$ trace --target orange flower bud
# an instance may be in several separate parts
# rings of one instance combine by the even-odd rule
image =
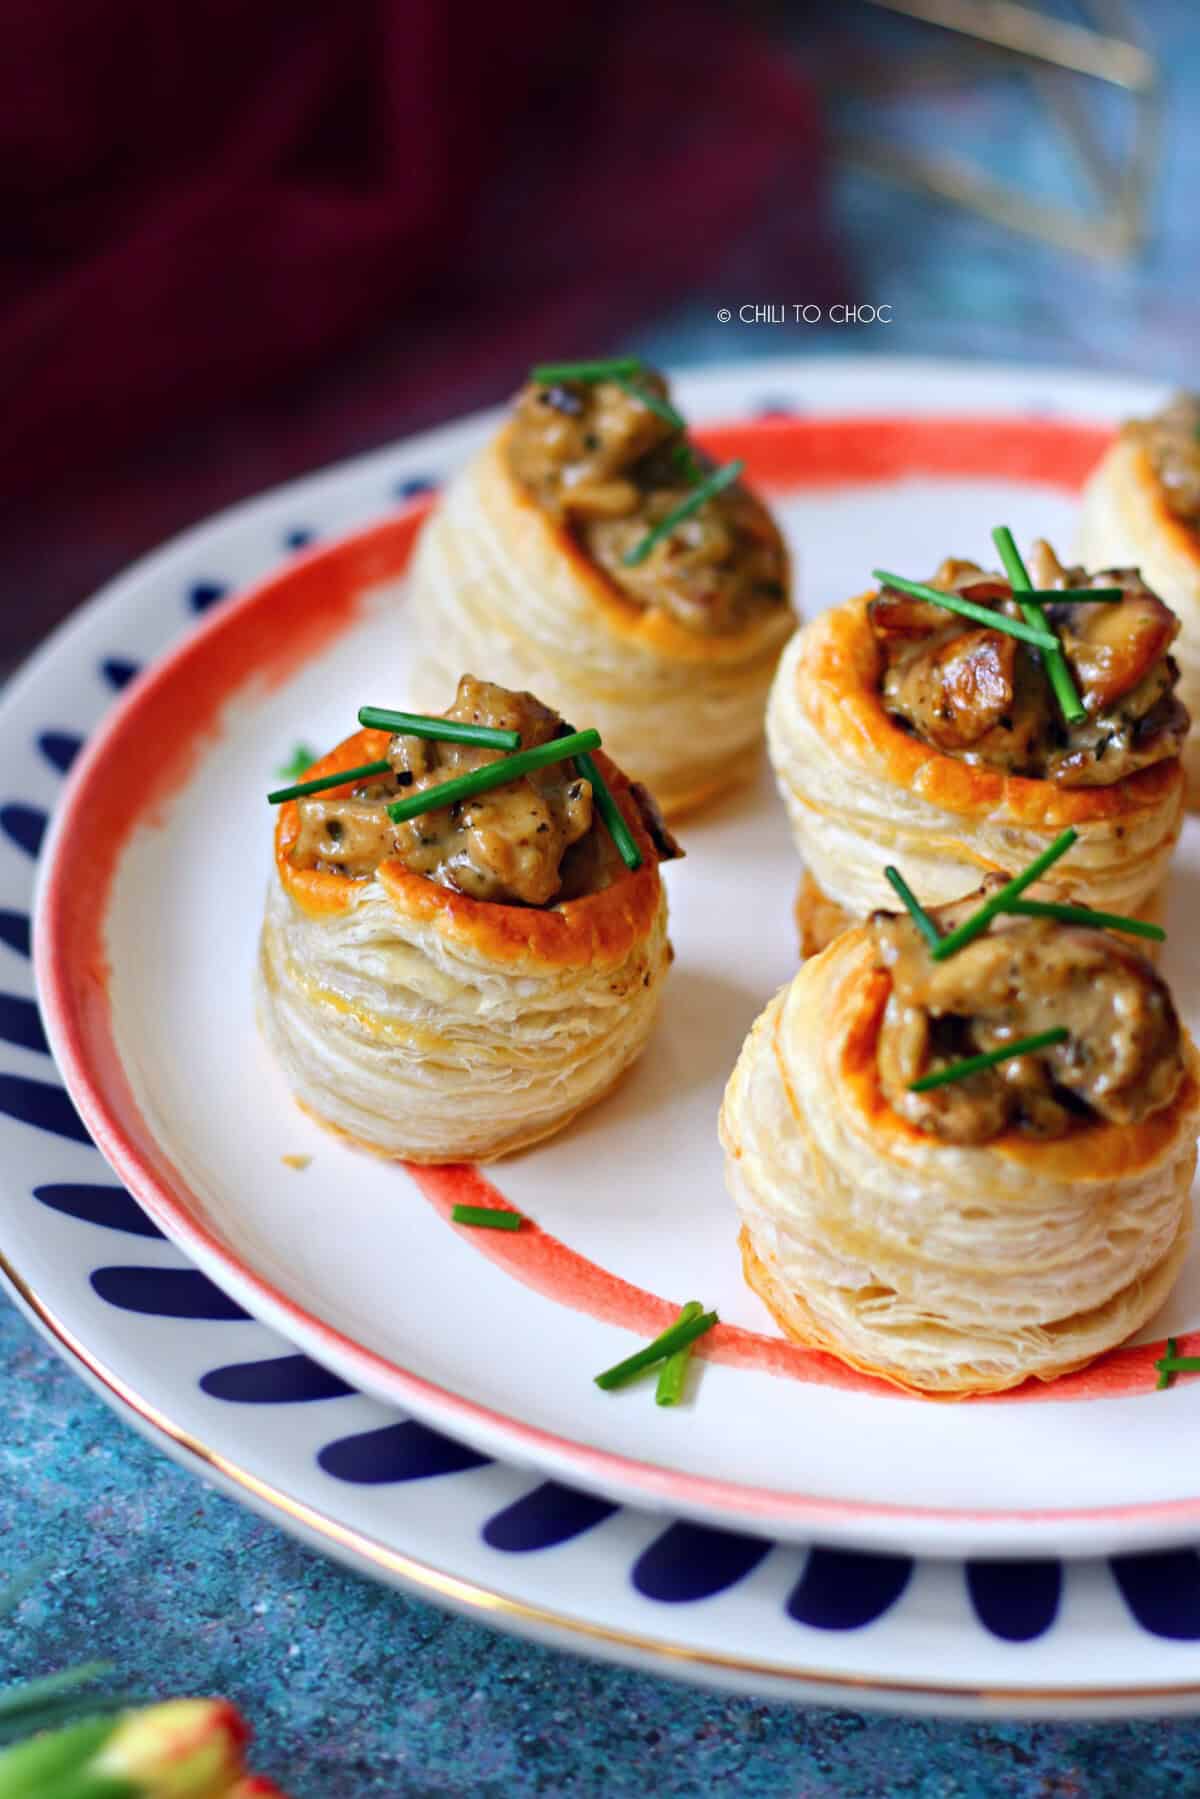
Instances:
[[[243,1751],[251,1733],[237,1709],[225,1700],[183,1698],[125,1714],[93,1762],[90,1771],[133,1782],[144,1799],[226,1799],[230,1789],[245,1773]]]

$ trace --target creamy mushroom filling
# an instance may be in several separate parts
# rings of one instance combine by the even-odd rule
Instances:
[[[1178,754],[1190,720],[1175,691],[1179,670],[1169,651],[1180,626],[1173,612],[1145,586],[1135,569],[1093,572],[1062,566],[1048,545],[1039,541],[1030,559],[1030,576],[1038,589],[1122,587],[1124,600],[1045,602],[1043,616],[1058,636],[1087,717],[1077,725],[1065,722],[1037,650],[1006,634],[885,586],[869,606],[870,619],[880,654],[879,692],[892,719],[937,749],[963,760],[1070,787],[1111,785],[1136,770]],[[947,559],[929,584],[1015,619],[1020,616],[1008,582],[968,562]]]
[[[778,530],[763,504],[737,481],[715,494],[656,543],[644,560],[631,564],[624,559],[687,498],[715,465],[686,441],[684,430],[639,397],[642,392],[665,406],[670,396],[663,376],[647,368],[624,385],[614,380],[529,383],[517,397],[506,447],[510,471],[545,511],[568,528],[584,552],[601,567],[627,598],[646,608],[660,608],[690,630],[709,635],[730,634],[787,599],[787,560]]]
[[[1166,503],[1171,512],[1194,529],[1200,530],[1200,393],[1180,393],[1161,412],[1147,420],[1132,421],[1125,428],[1126,433],[1144,446],[1161,484]]]
[[[978,938],[942,961],[935,961],[911,918],[879,912],[871,920],[877,967],[888,972],[892,984],[878,1035],[877,1064],[881,1087],[891,1107],[917,1128],[948,1142],[981,1145],[1014,1128],[1034,1138],[1056,1138],[1094,1121],[1135,1124],[1172,1102],[1183,1080],[1180,1027],[1169,992],[1152,966],[1127,941],[1100,929],[1042,918],[1001,916]],[[950,1064],[1061,1027],[1069,1033],[1063,1041],[918,1094],[909,1084]],[[967,917],[1004,877],[998,875],[979,893],[930,913],[944,934]]]
[[[320,793],[297,800],[301,827],[291,853],[294,864],[358,879],[369,879],[384,860],[397,859],[414,872],[477,899],[541,907],[602,890],[626,872],[624,864],[594,808],[592,787],[569,759],[546,766],[492,790],[394,824],[386,807],[402,796],[428,789],[502,758],[504,751],[398,735],[389,744],[390,772],[357,783],[347,792]],[[523,750],[567,733],[560,716],[527,692],[514,692],[465,674],[445,718],[519,732]],[[681,854],[643,788],[633,787],[634,796],[661,859]]]

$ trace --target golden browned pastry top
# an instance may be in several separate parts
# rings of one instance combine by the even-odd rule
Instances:
[[[276,831],[276,868],[286,892],[309,913],[343,913],[354,905],[359,892],[376,881],[406,915],[434,921],[447,938],[469,937],[500,960],[538,959],[567,966],[620,959],[653,922],[661,899],[657,862],[681,854],[644,789],[630,781],[599,751],[595,761],[643,856],[641,868],[629,871],[594,805],[591,785],[569,761],[552,764],[495,789],[395,824],[386,812],[390,802],[499,759],[497,750],[363,730],[348,738],[307,772],[325,775],[387,758],[391,770],[287,802],[280,809]],[[523,749],[548,741],[565,729],[557,714],[526,693],[513,693],[465,675],[447,717],[520,731]]]
[[[1043,604],[1043,617],[1058,637],[1087,716],[1078,724],[1065,721],[1038,651],[1009,634],[886,586],[870,604],[869,615],[881,656],[880,692],[890,718],[932,747],[968,763],[1068,787],[1111,786],[1140,769],[1178,757],[1188,726],[1188,714],[1175,692],[1179,670],[1170,652],[1180,621],[1131,568],[1090,575],[1081,568],[1064,568],[1045,543],[1037,544],[1031,561],[1033,580],[1041,590],[1121,587],[1126,597],[1120,602],[1068,600]],[[1009,582],[964,561],[946,560],[928,584],[1009,618],[1020,617]]]
[[[1131,421],[1124,428],[1125,437],[1142,445],[1160,486],[1166,510],[1193,532],[1200,533],[1200,393],[1186,392],[1177,395],[1160,412],[1147,419]]]
[[[870,617],[875,594],[865,594],[821,616],[806,633],[805,649],[794,670],[795,698],[824,740],[839,746],[850,761],[866,765],[885,780],[948,812],[983,820],[1001,813],[1014,823],[1045,831],[1136,817],[1155,810],[1184,780],[1177,756],[1157,761],[1105,786],[1070,786],[967,759],[925,741],[893,717],[883,693],[886,658]]]
[[[777,527],[763,503],[738,480],[721,489],[659,539],[642,559],[632,556],[641,542],[691,496],[715,465],[687,440],[685,423],[672,407],[665,378],[646,368],[634,376],[599,380],[530,381],[516,398],[503,450],[512,477],[628,603],[640,610],[661,613],[688,633],[705,637],[738,636],[762,616],[787,609],[788,559]]]
[[[880,1089],[895,1112],[924,1132],[952,1143],[979,1144],[1016,1130],[1029,1138],[1054,1139],[1105,1121],[1116,1126],[1136,1126],[1173,1102],[1184,1079],[1181,1028],[1167,985],[1130,940],[1094,926],[1044,917],[1001,915],[979,937],[938,961],[910,916],[879,912],[870,920],[875,966],[889,983],[876,1046]],[[911,1084],[963,1060],[1062,1028],[1066,1038],[922,1092],[911,1091]],[[1005,878],[998,875],[978,893],[930,913],[943,935],[965,920]]]
[[[840,1040],[839,1076],[851,1111],[882,1147],[892,1142],[902,1163],[906,1144],[912,1152],[937,1149],[944,1141],[904,1116],[892,1103],[880,1068],[880,1041],[892,988],[889,971],[876,966],[869,924],[845,933],[825,954],[837,960],[842,978],[837,981],[825,1029]],[[1195,1111],[1199,1098],[1195,1073],[1195,1052],[1184,1046],[1184,1074],[1171,1100],[1136,1123],[1115,1123],[1094,1114],[1086,1129],[1072,1130],[1059,1137],[1040,1137],[1013,1125],[985,1144],[988,1153],[1001,1155],[1006,1163],[1050,1180],[1073,1179],[1083,1167],[1117,1179],[1148,1170],[1177,1136],[1181,1118]]]

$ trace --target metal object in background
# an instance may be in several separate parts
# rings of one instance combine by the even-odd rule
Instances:
[[[957,34],[966,53],[958,67],[1005,59],[1026,69],[1038,90],[1050,126],[1061,128],[1098,203],[1091,209],[1045,201],[1017,187],[998,182],[968,159],[954,154],[926,154],[855,132],[840,138],[839,148],[848,162],[885,178],[959,204],[1014,230],[1067,250],[1110,261],[1128,260],[1140,249],[1146,235],[1149,194],[1158,163],[1162,108],[1160,72],[1156,59],[1129,37],[1132,21],[1122,0],[1086,0],[1090,25],[1073,24],[1012,0],[867,0],[868,4]],[[1128,154],[1113,153],[1100,141],[1074,84],[1081,75],[1127,92],[1133,105],[1133,135]],[[932,58],[909,58],[904,65],[907,81],[924,73],[945,80],[947,69],[944,53]]]

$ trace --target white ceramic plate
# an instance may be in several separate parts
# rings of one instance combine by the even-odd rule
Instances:
[[[1193,1467],[1200,1385],[1155,1394],[1151,1348],[1121,1350],[1086,1375],[1004,1401],[948,1407],[907,1399],[783,1342],[741,1277],[714,1129],[721,1090],[747,1026],[795,963],[790,908],[798,871],[771,784],[687,826],[688,859],[668,871],[677,957],[656,1038],[635,1076],[562,1136],[491,1171],[497,1187],[540,1227],[515,1237],[454,1231],[444,1217],[460,1178],[422,1177],[348,1150],[296,1111],[258,1039],[252,1014],[252,965],[271,848],[265,791],[298,738],[323,748],[351,730],[360,703],[404,704],[408,637],[402,573],[415,522],[413,507],[326,549],[321,544],[446,476],[487,427],[478,419],[303,483],[223,516],[134,570],[45,651],[8,705],[33,705],[39,730],[90,728],[103,710],[105,663],[150,662],[78,758],[45,855],[38,969],[46,1024],[69,1087],[98,1144],[153,1218],[228,1294],[357,1386],[492,1454],[623,1501],[728,1526],[911,1554],[1095,1554],[1182,1541],[1200,1528],[1200,1469]],[[947,553],[983,553],[993,523],[1070,543],[1075,492],[1113,417],[1158,396],[1072,377],[870,362],[729,370],[682,381],[682,400],[694,420],[732,422],[716,439],[769,488],[794,546],[806,612],[861,589],[872,561],[921,572]],[[590,1378],[694,1295],[722,1313],[693,1403],[664,1414],[645,1387],[603,1395]],[[1200,833],[1189,823],[1175,873],[1166,964],[1186,1018],[1198,1023],[1193,894]],[[1186,1334],[1200,1307],[1194,1266],[1144,1340]],[[759,900],[750,927],[730,927],[748,885]],[[278,569],[287,537],[319,541]],[[207,616],[185,635],[188,608]],[[311,1156],[301,1174],[280,1159]]]

